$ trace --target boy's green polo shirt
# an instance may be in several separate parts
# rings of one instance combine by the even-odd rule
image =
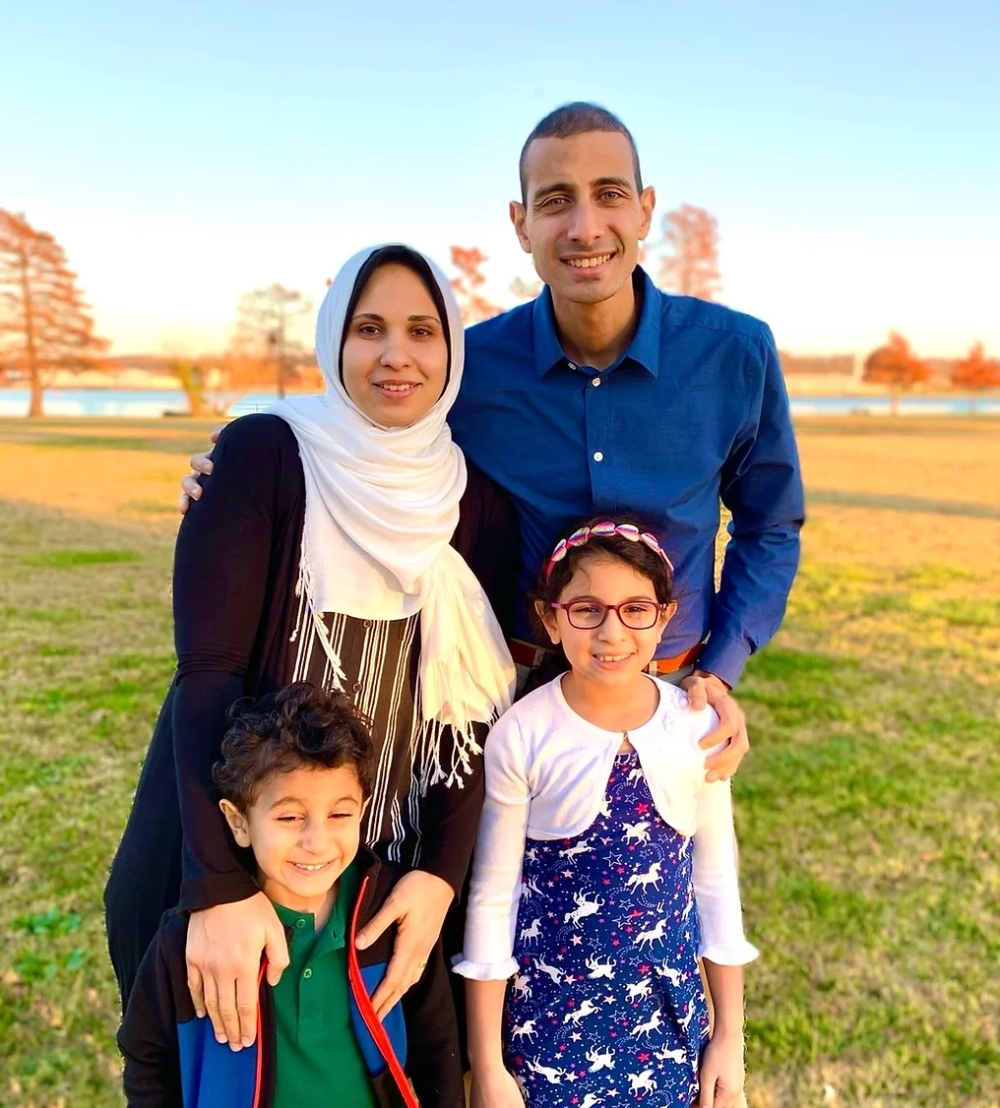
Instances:
[[[353,863],[340,877],[337,899],[329,920],[318,934],[314,931],[314,915],[274,905],[281,922],[290,929],[289,950],[290,963],[273,992],[276,1024],[275,1083],[274,1108],[301,1108],[336,1104],[337,1108],[375,1108],[369,1076],[351,1025],[349,1006],[349,988],[345,939],[349,917],[361,881]]]

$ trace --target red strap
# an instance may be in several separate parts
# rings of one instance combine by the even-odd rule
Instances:
[[[258,977],[258,997],[256,1025],[257,1029],[256,1045],[257,1049],[255,1087],[253,1102],[253,1108],[259,1108],[262,1089],[263,1047],[262,1037],[263,1033],[263,1025],[261,1009],[260,993],[267,963],[265,956],[261,962]]]
[[[394,1051],[388,1036],[373,1007],[362,977],[355,945],[357,926],[360,908],[369,879],[366,875],[360,888],[352,916],[348,939],[348,967],[349,979],[362,1019],[384,1059],[401,1093],[406,1108],[421,1108],[412,1093],[408,1079]]]

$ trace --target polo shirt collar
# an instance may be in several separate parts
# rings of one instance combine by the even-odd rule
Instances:
[[[346,940],[350,912],[355,902],[360,882],[360,876],[356,863],[351,863],[338,879],[338,893],[328,921],[317,936],[314,928],[315,916],[311,913],[299,912],[271,901],[280,921],[291,933],[290,954],[295,962],[293,951],[303,951],[314,958],[329,950],[343,948]]]
[[[654,377],[658,376],[660,341],[660,292],[642,268],[638,266],[632,276],[637,295],[641,295],[642,305],[638,327],[629,346],[621,359],[610,368],[615,368],[628,358],[645,369]],[[557,365],[566,362],[566,356],[561,347],[556,329],[551,290],[545,285],[533,304],[533,327],[535,366],[538,375],[543,376]]]

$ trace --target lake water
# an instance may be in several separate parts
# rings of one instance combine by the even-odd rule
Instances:
[[[187,410],[186,398],[181,390],[172,391],[95,389],[52,389],[45,392],[44,405],[46,414],[52,416],[74,416],[158,418],[168,414],[184,415]],[[889,396],[793,396],[790,401],[793,416],[890,415]],[[970,402],[967,396],[902,396],[899,401],[899,415],[904,416],[938,416],[967,415],[970,410]],[[29,390],[0,388],[0,416],[25,416],[28,410]],[[273,393],[250,393],[239,400],[229,409],[232,416],[266,410],[276,399]],[[1000,396],[994,393],[976,398],[975,411],[979,414],[1000,416]]]

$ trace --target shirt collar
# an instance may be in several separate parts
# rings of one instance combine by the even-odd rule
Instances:
[[[641,267],[637,267],[632,276],[637,296],[641,296],[642,305],[638,327],[629,346],[621,358],[608,369],[614,369],[626,359],[630,359],[644,368],[654,377],[658,376],[660,343],[661,293]],[[561,347],[557,333],[551,291],[546,285],[533,303],[533,325],[535,364],[537,374],[542,377],[557,365],[566,362],[566,356]]]
[[[312,913],[300,912],[271,901],[282,924],[291,930],[293,945],[297,947],[304,942],[315,957],[329,949],[339,949],[345,945],[349,914],[354,905],[360,882],[360,876],[356,863],[352,862],[338,879],[337,896],[327,923],[317,936],[314,930],[315,917]],[[304,926],[299,924],[300,919],[305,921]]]

